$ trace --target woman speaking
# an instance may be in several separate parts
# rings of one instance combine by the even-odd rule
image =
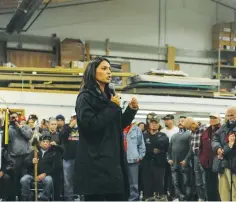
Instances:
[[[128,200],[129,192],[129,186],[127,172],[127,163],[123,145],[123,135],[121,131],[131,123],[138,109],[138,101],[133,97],[123,115],[120,106],[120,97],[113,91],[115,90],[108,88],[112,78],[110,62],[106,59],[102,57],[98,57],[89,63],[85,72],[82,83],[81,90],[77,98],[76,107],[77,119],[80,137],[80,141],[78,145],[76,157],[76,188],[77,193],[84,196],[86,201],[119,201]]]

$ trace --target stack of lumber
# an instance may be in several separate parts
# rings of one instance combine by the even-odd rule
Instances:
[[[54,92],[61,91],[71,93],[69,92],[74,92],[78,93],[82,79],[83,75],[85,69],[72,69],[59,67],[55,68],[41,68],[29,67],[25,68],[15,67],[0,67],[0,88],[9,90],[16,89],[22,90],[23,89],[30,89],[32,92],[37,90],[41,91]],[[134,74],[127,72],[112,72],[114,77],[126,78],[133,77]],[[122,90],[126,85],[123,79],[122,85],[115,85],[117,91]]]

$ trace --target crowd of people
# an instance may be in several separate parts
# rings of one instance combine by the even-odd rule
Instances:
[[[179,117],[178,126],[175,126],[173,115],[168,115],[163,118],[165,125],[164,129],[160,124],[160,118],[154,113],[147,114],[147,123],[132,123],[123,130],[124,138],[124,148],[127,155],[129,186],[130,184],[130,195],[129,200],[151,200],[152,197],[158,200],[169,200],[173,199],[186,200],[213,201],[224,201],[235,200],[236,149],[235,142],[235,107],[227,109],[226,116],[226,122],[222,126],[219,113],[210,113],[210,126],[202,125],[191,118],[187,118],[183,116]],[[37,180],[43,184],[43,191],[39,193],[39,200],[48,200],[54,191],[53,199],[57,200],[73,200],[77,194],[74,190],[74,175],[76,175],[75,169],[76,147],[79,142],[79,135],[76,117],[76,113],[72,114],[71,119],[69,124],[65,124],[65,117],[61,115],[44,120],[39,124],[37,115],[33,114],[29,116],[27,120],[23,117],[13,112],[10,117],[9,132],[9,145],[2,145],[2,160],[0,172],[0,198],[8,200],[15,200],[17,195],[19,200],[32,200],[34,194],[31,190],[34,180],[34,164],[38,163],[38,175]],[[32,145],[34,137],[38,140],[38,160],[34,156],[34,149]]]
[[[109,86],[111,78],[110,62],[102,57],[98,57],[89,63],[83,77],[81,89],[76,102],[75,112],[71,116],[70,122],[66,125],[64,115],[58,115],[47,120],[43,119],[40,123],[36,114],[32,114],[26,119],[16,113],[11,113],[8,133],[9,143],[5,144],[3,139],[1,148],[0,187],[0,198],[7,200],[21,200],[26,201],[33,200],[34,195],[38,201],[56,200],[74,201],[76,195],[80,195],[80,200],[91,201],[136,201],[140,200],[151,201],[165,201],[177,199],[181,201],[236,201],[236,107],[231,107],[226,110],[226,122],[222,125],[219,113],[209,113],[209,125],[203,125],[190,117],[180,116],[177,127],[175,123],[175,117],[169,113],[164,118],[164,128],[161,124],[159,116],[154,113],[147,114],[146,123],[136,123],[132,122],[139,108],[138,100],[133,97],[123,112],[120,106],[120,96]],[[4,138],[3,121],[0,118],[0,135]],[[34,192],[39,188],[39,192]]]

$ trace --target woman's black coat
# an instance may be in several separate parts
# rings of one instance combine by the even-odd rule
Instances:
[[[99,194],[106,194],[119,193],[124,194],[127,198],[129,195],[129,190],[126,155],[125,154],[123,144],[123,129],[131,123],[137,111],[131,109],[128,106],[123,115],[121,108],[107,99],[96,89],[92,90],[84,89],[80,93],[77,99],[76,106],[77,119],[80,137],[80,140],[77,148],[76,161],[76,172],[75,176],[77,193],[84,195]]]

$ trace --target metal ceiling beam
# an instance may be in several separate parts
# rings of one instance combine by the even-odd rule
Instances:
[[[211,1],[223,6],[230,9],[235,10],[237,9],[235,8],[230,6],[223,3],[219,1],[213,0],[211,0]]]
[[[57,40],[59,40],[59,38],[50,37],[40,36],[29,35],[21,34],[15,34],[9,35],[4,32],[0,32],[0,41],[13,42],[18,42],[30,44],[36,44],[49,45],[53,45],[57,43]]]
[[[167,55],[167,48],[165,47],[160,47],[159,49],[158,45],[156,46],[137,45],[133,44],[121,43],[115,42],[110,42],[109,44],[111,52],[112,51],[124,52],[137,53],[155,54],[158,55]],[[198,57],[206,58],[210,58],[214,57],[213,52],[214,51],[198,51],[188,50],[177,48],[176,49],[176,56]],[[105,50],[106,48],[106,42],[104,41],[97,41],[89,40],[85,42],[90,44],[90,49]]]

